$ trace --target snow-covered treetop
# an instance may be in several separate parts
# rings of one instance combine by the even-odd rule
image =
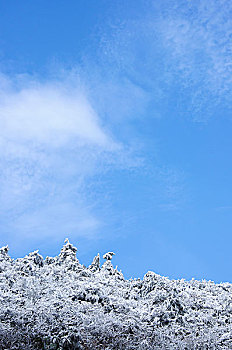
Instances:
[[[99,254],[94,257],[93,261],[88,268],[80,264],[76,256],[77,249],[67,239],[58,257],[48,257],[44,260],[37,250],[22,258],[16,259],[11,259],[8,254],[9,246],[1,247],[0,255],[0,349],[14,350],[19,349],[31,350],[48,349],[61,350],[76,349],[111,350],[115,349],[142,350],[185,349],[189,350],[214,349],[227,350],[232,349],[232,284],[228,283],[215,284],[211,281],[183,280],[171,280],[148,270],[143,279],[124,279],[123,274],[114,267],[111,262],[113,252],[107,253],[102,257],[106,260],[101,267]]]
[[[76,252],[77,252],[77,248],[75,247],[70,243],[68,238],[66,238],[65,241],[65,245],[63,246],[59,255],[59,259],[62,261],[66,260],[77,261]]]
[[[115,253],[113,252],[109,252],[103,255],[104,260],[105,259],[108,260],[112,260],[113,255],[115,255]]]

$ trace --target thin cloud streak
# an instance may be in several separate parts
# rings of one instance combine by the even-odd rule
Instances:
[[[232,33],[232,26],[231,22],[232,8],[230,1],[211,0],[204,4],[198,0],[194,2],[184,1],[175,2],[169,1],[164,2],[156,1],[149,2],[149,9],[141,14],[136,20],[128,17],[125,21],[121,21],[119,25],[103,40],[100,55],[104,52],[104,60],[108,59],[109,64],[122,73],[132,81],[145,89],[149,100],[156,106],[156,113],[166,114],[163,106],[172,104],[179,115],[197,122],[204,122],[223,111],[226,115],[231,115],[232,67],[231,57],[232,47],[231,41]]]

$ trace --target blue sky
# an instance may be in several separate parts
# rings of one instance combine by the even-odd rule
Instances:
[[[141,1],[91,1],[43,1],[0,1],[0,219],[1,245],[9,244],[12,257],[22,256],[38,248],[42,255],[57,255],[66,237],[78,248],[78,258],[87,266],[97,252],[115,251],[114,264],[119,266],[127,277],[141,277],[149,270],[174,278],[210,279],[216,281],[232,281],[231,269],[232,189],[232,109],[232,5],[230,1]]]

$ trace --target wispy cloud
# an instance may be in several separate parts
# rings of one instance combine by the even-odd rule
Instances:
[[[69,235],[93,235],[102,223],[96,218],[85,194],[85,188],[89,178],[95,174],[105,170],[110,163],[116,165],[122,151],[122,145],[112,139],[110,133],[106,131],[101,120],[91,105],[85,92],[79,85],[67,80],[41,82],[28,77],[22,81],[17,80],[13,82],[5,76],[1,80],[0,111],[0,202],[1,218],[0,223],[1,231],[11,238],[28,237],[40,239],[45,236],[64,236],[69,230]]]
[[[178,3],[169,0],[164,2],[160,1],[151,1],[144,11],[135,19],[128,16],[125,20],[120,22],[116,28],[112,28],[111,38],[104,38],[102,45],[104,54],[110,62],[114,62],[114,68],[124,72],[132,81],[145,88],[156,107],[158,115],[159,106],[174,104],[178,113],[195,121],[205,121],[223,109],[224,113],[231,111],[232,85],[232,63],[231,59],[232,45],[232,25],[231,21],[232,5],[229,1],[217,0],[211,0],[206,3],[199,1],[178,1]],[[160,108],[164,114],[166,109]]]
[[[112,146],[112,142],[106,134],[100,124],[98,117],[87,99],[81,91],[69,88],[62,88],[61,84],[55,82],[44,84],[33,82],[28,85],[32,85],[28,87],[23,86],[19,91],[11,91],[2,92],[0,100],[0,128],[2,137],[7,136],[8,139],[18,140],[18,142],[32,141],[41,144],[45,144],[50,147],[59,147],[75,140],[79,145],[90,144],[108,148]]]
[[[120,13],[120,21],[102,35],[95,62],[87,57],[80,74],[63,72],[63,76],[58,79],[38,79],[33,77],[21,76],[11,79],[3,74],[0,79],[0,208],[3,219],[0,224],[4,231],[27,232],[27,235],[45,234],[64,234],[65,228],[78,235],[85,234],[89,235],[98,230],[102,223],[100,218],[94,215],[94,201],[90,201],[86,190],[93,176],[104,172],[113,167],[129,167],[138,165],[138,158],[128,159],[125,145],[138,150],[141,146],[141,155],[146,158],[143,136],[139,124],[145,118],[167,117],[175,109],[173,115],[191,116],[194,121],[204,121],[210,118],[220,106],[220,112],[230,108],[232,86],[231,43],[232,32],[231,17],[232,7],[229,2],[212,0],[206,3],[181,1],[174,5],[173,1],[161,2],[147,2],[146,10],[135,18],[126,18]],[[185,185],[182,169],[174,169],[157,157],[155,167],[156,179],[163,179],[162,193],[160,197],[161,208],[171,210],[179,208],[184,200]],[[11,220],[6,231],[5,224]],[[59,233],[55,221],[59,222]],[[120,142],[113,135],[120,137]],[[87,87],[82,83],[88,81]],[[91,193],[94,198],[93,187]]]
[[[192,2],[180,2],[178,6],[170,5],[167,9],[165,16],[158,21],[158,26],[164,44],[169,53],[169,63],[172,62],[172,70],[175,66],[174,72],[179,75],[179,79],[183,84],[183,88],[192,89],[192,101],[190,100],[191,107],[195,113],[198,112],[198,118],[200,118],[199,113],[205,111],[206,104],[213,106],[212,110],[208,107],[210,113],[220,103],[226,103],[228,109],[231,98],[231,93],[232,77],[231,79],[232,67],[231,55],[232,47],[232,28],[231,19],[232,7],[230,2],[211,0],[204,4],[200,1]],[[208,116],[202,114],[202,119]],[[208,102],[211,95],[211,104]]]

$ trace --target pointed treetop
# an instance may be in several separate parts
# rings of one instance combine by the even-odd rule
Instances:
[[[64,260],[68,259],[69,260],[77,261],[76,255],[77,249],[76,247],[75,247],[70,243],[68,238],[66,238],[64,242],[65,243],[61,250],[61,251],[59,255],[59,259]]]
[[[62,249],[61,250],[61,251],[65,251],[70,250],[76,253],[77,249],[77,248],[73,246],[70,242],[68,238],[66,238],[64,242],[65,243]]]
[[[98,255],[94,257],[93,261],[89,267],[89,270],[93,272],[99,271],[100,269],[100,255],[98,252]]]

